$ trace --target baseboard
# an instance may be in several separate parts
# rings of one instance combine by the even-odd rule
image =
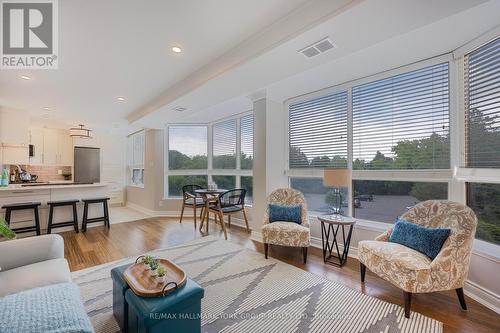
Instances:
[[[147,215],[151,217],[178,217],[180,216],[180,212],[176,211],[159,211],[151,210],[142,206],[129,202],[127,202],[125,206],[138,211]]]
[[[464,289],[465,294],[482,305],[495,312],[500,314],[500,296],[497,294],[467,279]],[[311,237],[311,247],[322,249],[322,242],[321,238],[315,237]],[[358,260],[358,248],[351,246],[349,249],[348,257]],[[251,239],[263,243],[262,233],[259,231],[252,231]],[[339,244],[339,250],[342,252],[343,248],[342,244]]]

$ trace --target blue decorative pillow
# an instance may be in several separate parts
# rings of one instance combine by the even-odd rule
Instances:
[[[302,205],[281,205],[269,204],[269,222],[281,221],[290,222],[294,222],[301,225],[302,219],[301,221],[302,209]]]
[[[395,242],[413,249],[426,255],[433,260],[437,256],[451,231],[450,229],[432,228],[427,228],[401,219],[397,219],[389,239],[390,242]]]

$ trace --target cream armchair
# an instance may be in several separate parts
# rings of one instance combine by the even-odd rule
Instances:
[[[361,270],[361,281],[364,282],[366,268],[403,290],[405,303],[405,316],[409,319],[412,293],[425,293],[455,289],[462,308],[467,310],[463,291],[463,287],[468,274],[471,252],[476,229],[477,219],[473,211],[465,205],[449,201],[432,200],[420,203],[402,215],[401,219],[426,227],[451,229],[450,235],[443,245],[437,257],[433,260],[419,252],[399,244],[388,242],[392,229],[379,236],[373,241],[361,241],[358,245],[358,254]]]
[[[296,190],[288,188],[282,188],[274,191],[267,197],[267,206],[263,223],[262,231],[266,260],[268,257],[268,250],[269,244],[276,245],[302,248],[304,265],[306,263],[307,257],[307,250],[310,244],[310,233],[306,202],[302,193]],[[269,204],[284,205],[302,205],[302,214],[301,218],[302,222],[300,225],[293,222],[283,222],[277,221],[269,223]]]

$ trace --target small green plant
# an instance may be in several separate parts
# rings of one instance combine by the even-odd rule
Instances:
[[[158,269],[159,265],[159,260],[155,258],[152,258],[152,259],[149,264],[149,266],[152,271],[156,271]]]
[[[166,274],[166,268],[164,266],[160,265],[158,268],[157,272],[158,276],[159,277],[161,278],[165,276]]]
[[[0,218],[0,235],[4,237],[9,240],[14,239],[16,238],[16,234],[12,231],[6,222],[3,218]]]

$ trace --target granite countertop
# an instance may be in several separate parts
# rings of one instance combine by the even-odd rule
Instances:
[[[103,187],[108,185],[105,183],[87,183],[83,184],[73,183],[29,183],[25,184],[12,184],[7,187],[0,187],[0,191],[12,191],[29,190],[31,191],[36,190],[59,189],[75,188],[98,187]]]

